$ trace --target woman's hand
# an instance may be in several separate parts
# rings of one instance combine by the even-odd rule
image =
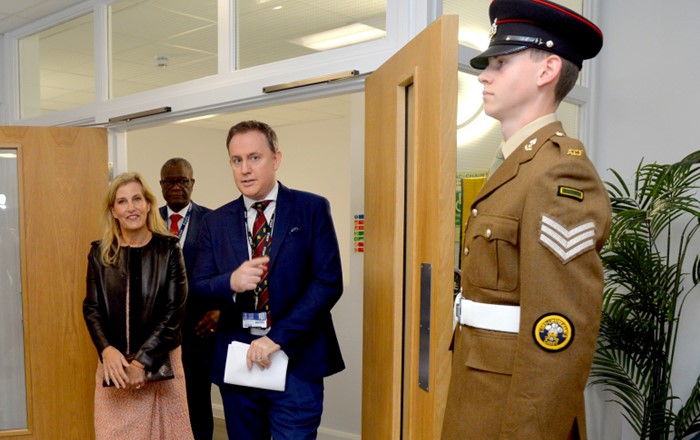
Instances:
[[[146,374],[145,371],[145,366],[138,361],[137,360],[133,360],[126,369],[126,373],[128,377],[127,382],[128,388],[133,389],[140,389],[145,383]]]
[[[129,366],[129,364],[126,359],[119,350],[112,346],[109,346],[102,351],[102,360],[104,371],[104,378],[107,384],[109,385],[113,383],[118,388],[126,388],[128,377],[125,368]]]

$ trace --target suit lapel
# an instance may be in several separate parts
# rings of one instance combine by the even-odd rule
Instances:
[[[294,210],[296,208],[292,191],[280,183],[275,210],[275,216],[272,239],[272,246],[270,252],[270,259],[269,267],[271,269],[277,259],[276,259],[285,238],[289,230],[293,216]]]
[[[200,215],[200,208],[192,201],[190,202],[191,206],[190,217],[188,220],[187,234],[184,246],[187,247],[195,246],[195,241],[198,234]]]
[[[487,197],[494,191],[517,176],[521,164],[528,162],[534,157],[545,142],[558,131],[563,131],[562,124],[558,121],[547,125],[539,130],[533,135],[528,137],[522,144],[518,146],[515,150],[486,182],[484,186],[474,201],[473,205]]]
[[[226,243],[225,248],[230,249],[233,253],[238,265],[244,261],[249,260],[249,247],[247,227],[244,213],[245,207],[242,196],[237,199],[228,205],[226,209],[230,211],[230,215],[223,216],[223,218],[232,218],[234,222],[226,227],[224,237]]]

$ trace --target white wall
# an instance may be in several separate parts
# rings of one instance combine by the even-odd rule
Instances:
[[[353,96],[353,114],[352,118],[276,127],[282,159],[277,178],[288,187],[314,192],[329,199],[340,246],[343,265],[344,295],[333,310],[334,320],[347,369],[327,379],[324,412],[319,439],[359,439],[361,410],[362,310],[362,257],[353,253],[352,216],[363,208],[356,199],[363,196],[361,185],[358,192],[357,181],[363,179],[361,157],[363,142],[363,93]],[[174,124],[157,127],[130,131],[127,136],[127,170],[141,172],[158,197],[160,205],[164,204],[159,185],[160,166],[169,158],[179,156],[191,161],[196,182],[192,197],[195,202],[214,209],[239,196],[229,167],[225,143],[227,131],[200,129]],[[213,399],[215,414],[222,416],[220,396],[214,386]],[[357,162],[360,153],[360,167],[350,165]],[[351,143],[355,146],[351,159]],[[232,125],[239,121],[232,120]]]
[[[698,84],[699,62],[697,44],[700,35],[697,20],[700,15],[700,3],[696,0],[675,0],[664,2],[656,0],[600,0],[598,22],[605,36],[604,46],[598,58],[599,77],[596,91],[595,130],[594,137],[595,161],[604,180],[612,180],[609,169],[614,169],[629,177],[643,157],[647,162],[672,163],[700,148],[700,142],[694,139],[695,130],[700,120],[700,88]],[[695,292],[686,303],[681,324],[674,368],[673,391],[684,400],[700,372],[700,356],[695,339],[700,332],[700,292]],[[589,413],[589,427],[596,427],[588,435],[593,440],[634,439],[629,429],[621,425],[618,407],[607,405],[602,411],[596,410]],[[599,402],[603,399],[598,389],[588,394]]]

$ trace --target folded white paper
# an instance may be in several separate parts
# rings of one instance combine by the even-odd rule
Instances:
[[[250,344],[234,341],[229,344],[224,375],[224,382],[230,384],[280,391],[284,391],[288,361],[288,356],[281,350],[274,353],[270,356],[271,365],[268,369],[262,370],[258,365],[254,364],[251,370],[248,370],[246,362],[246,355]]]

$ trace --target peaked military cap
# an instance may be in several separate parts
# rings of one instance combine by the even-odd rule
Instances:
[[[492,25],[489,48],[469,61],[471,66],[477,69],[485,69],[488,65],[488,57],[511,54],[530,48],[536,48],[551,52],[572,62],[581,69],[583,60],[595,57],[603,46],[603,34],[597,26],[579,14],[561,5],[545,0],[493,0],[490,5],[489,14]]]

